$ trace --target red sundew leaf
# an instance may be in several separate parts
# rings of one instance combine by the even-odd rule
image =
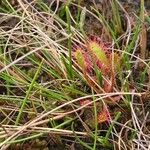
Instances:
[[[101,45],[95,41],[89,41],[88,44],[88,48],[91,53],[93,56],[94,58],[94,55],[96,59],[97,59],[102,63],[106,65],[110,64],[109,63],[109,61],[107,57],[103,48],[104,47],[99,46]]]
[[[93,61],[93,64],[95,61],[95,63],[98,67],[103,75],[108,75],[109,77],[111,72],[111,68],[110,57],[111,53],[106,46],[106,44],[101,40],[99,40],[101,39],[94,36],[92,36],[92,39],[91,37],[87,44],[87,49],[92,57]]]
[[[89,54],[86,52],[85,54],[84,52],[84,57],[86,64],[86,71],[88,74],[92,74],[93,66],[93,64]]]
[[[100,70],[102,74],[106,75],[110,75],[111,71],[111,70],[110,66],[106,65],[100,61],[98,60],[97,59],[96,64]]]
[[[110,43],[103,42],[101,38],[97,36],[92,35],[88,38],[92,41],[95,41],[97,43],[102,47],[105,49],[105,47],[109,47],[110,45]]]
[[[97,66],[98,66],[102,73],[102,74],[107,75],[105,74],[110,75],[110,74],[113,69],[115,74],[120,70],[121,66],[121,57],[115,52],[110,51],[109,49],[111,45],[109,44],[111,43],[107,43],[103,41],[98,37],[94,36],[90,36],[90,39],[88,43],[87,44],[87,48],[90,52],[92,54]]]
[[[93,74],[92,73],[93,68],[92,70],[93,66],[93,65],[89,54],[79,47],[78,46],[75,50],[74,54],[75,58],[76,59],[78,64],[83,70],[83,72],[85,72],[89,74]]]
[[[85,100],[80,100],[80,105],[83,106],[91,102],[91,100],[87,99],[83,99]]]
[[[79,66],[83,69],[85,68],[85,62],[84,57],[82,51],[83,50],[79,47],[78,46],[74,53],[75,59],[76,59]]]
[[[107,108],[104,108],[98,115],[98,123],[109,122],[110,120],[110,114]]]
[[[112,92],[113,89],[112,84],[112,83],[107,82],[109,81],[104,80],[104,86],[103,87],[105,92],[107,93]]]
[[[119,95],[120,96],[111,97],[113,101],[117,103],[121,100],[121,96]]]

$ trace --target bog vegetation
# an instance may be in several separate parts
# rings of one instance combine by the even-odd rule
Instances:
[[[46,0],[31,1],[27,0],[21,1],[22,0],[14,1],[2,0],[0,4],[0,105],[0,147],[2,150],[9,149],[34,149],[55,150],[59,149],[96,150],[100,149],[111,150],[128,150],[126,149],[146,150],[150,149],[150,127],[149,123],[150,119],[149,111],[150,105],[149,97],[150,87],[150,63],[148,50],[150,50],[149,40],[150,28],[150,12],[147,8],[149,2],[142,0],[140,2],[134,1],[130,4],[126,2],[115,0],[104,0],[100,2],[87,0],[88,1],[80,0],[54,0],[50,1]]]

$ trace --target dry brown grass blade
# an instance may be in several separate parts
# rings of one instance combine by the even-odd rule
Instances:
[[[141,0],[141,5],[140,3],[141,7],[140,5],[141,9],[140,14],[141,23],[141,27],[140,40],[139,47],[140,45],[140,51],[141,59],[145,60],[146,54],[147,39],[147,30],[145,24],[145,1],[143,0]],[[143,65],[141,62],[140,67],[144,67],[144,63]]]
[[[143,23],[142,28],[140,36],[140,51],[141,59],[145,60],[146,54],[147,38],[147,30],[145,25]],[[144,64],[143,63],[143,65],[144,65]]]

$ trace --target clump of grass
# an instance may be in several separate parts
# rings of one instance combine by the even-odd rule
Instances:
[[[146,106],[149,93],[149,84],[149,60],[146,60],[146,42],[143,46],[141,42],[145,39],[147,29],[144,22],[148,22],[148,16],[145,15],[144,1],[141,1],[140,13],[136,15],[133,22],[132,18],[118,1],[109,1],[112,14],[111,19],[94,5],[89,9],[82,7],[80,0],[76,3],[71,1],[64,3],[60,1],[52,2],[48,4],[42,1],[19,1],[15,6],[7,0],[5,0],[0,7],[0,14],[2,19],[0,22],[0,108],[0,145],[1,149],[6,149],[10,148],[14,145],[23,145],[29,142],[34,143],[36,139],[41,139],[46,143],[43,147],[48,147],[48,142],[52,139],[67,149],[67,144],[74,145],[74,147],[82,147],[93,150],[104,148],[109,149],[149,149],[149,139],[148,124],[149,112]],[[86,26],[87,16],[88,16],[99,22],[103,35],[95,35],[104,42],[101,42],[96,40],[92,41],[89,37]],[[76,10],[75,15],[71,10]],[[73,45],[78,45],[75,49]]]

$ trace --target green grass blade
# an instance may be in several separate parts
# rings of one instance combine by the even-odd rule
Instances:
[[[19,111],[19,113],[16,119],[15,125],[19,125],[18,124],[21,118],[23,110],[30,95],[30,93],[34,85],[36,79],[41,69],[43,62],[42,60],[36,72],[30,85],[26,95],[22,103],[21,107]]]

